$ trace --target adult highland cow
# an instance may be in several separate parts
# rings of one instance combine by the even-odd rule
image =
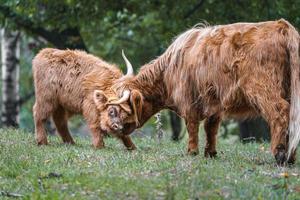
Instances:
[[[238,118],[246,118],[261,115],[266,119],[271,129],[271,150],[278,164],[282,164],[288,159],[290,163],[295,161],[295,151],[300,138],[300,93],[299,71],[300,66],[299,55],[299,34],[289,22],[282,20],[257,23],[239,23],[227,25],[195,27],[178,36],[175,40],[161,56],[142,67],[137,76],[130,75],[122,78],[114,85],[114,89],[122,96],[123,101],[116,102],[121,103],[127,100],[139,99],[133,107],[137,109],[140,125],[159,110],[166,108],[173,110],[185,119],[189,135],[188,152],[194,154],[198,154],[198,133],[199,121],[205,119],[204,125],[206,133],[206,141],[205,156],[212,156],[216,155],[216,136],[219,124],[222,118],[228,116]],[[129,68],[131,67],[129,61],[125,60]]]
[[[40,51],[32,61],[36,100],[33,109],[36,139],[39,145],[47,144],[47,137],[44,123],[48,118],[52,116],[54,122],[58,133],[61,136],[64,143],[74,143],[67,126],[68,118],[75,114],[83,114],[88,124],[92,134],[93,144],[95,148],[101,148],[104,146],[103,137],[107,132],[112,133],[123,141],[124,145],[129,149],[134,149],[135,147],[130,138],[124,134],[119,134],[123,127],[123,123],[131,122],[131,109],[127,104],[111,105],[108,102],[117,98],[117,97],[111,89],[112,83],[124,75],[116,66],[109,64],[98,58],[82,51],[62,50],[48,48]]]

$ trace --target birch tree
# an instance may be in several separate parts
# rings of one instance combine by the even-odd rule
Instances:
[[[4,27],[1,31],[1,53],[2,75],[2,99],[1,114],[1,118],[2,126],[11,127],[18,127],[19,119],[19,57],[20,51],[19,41],[20,33],[16,31],[12,31]]]

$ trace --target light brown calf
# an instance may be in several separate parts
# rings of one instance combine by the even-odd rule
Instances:
[[[111,105],[108,102],[119,98],[109,89],[116,79],[120,78],[124,75],[116,66],[109,64],[98,58],[82,51],[62,50],[47,48],[40,51],[33,60],[32,64],[34,80],[36,100],[33,109],[36,139],[39,145],[45,145],[48,143],[44,123],[48,118],[52,116],[54,122],[58,133],[61,137],[64,143],[68,143],[73,144],[74,142],[68,129],[67,122],[70,117],[75,114],[82,114],[86,120],[92,134],[93,147],[100,148],[104,147],[103,136],[107,133],[111,133],[122,140],[125,146],[129,149],[134,149],[135,147],[129,136],[125,136],[119,133],[123,128],[123,123],[130,121],[131,109],[127,104]]]

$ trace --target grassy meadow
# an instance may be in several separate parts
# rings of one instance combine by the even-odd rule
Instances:
[[[50,145],[39,147],[35,144],[33,134],[17,130],[0,129],[0,199],[10,199],[14,198],[25,199],[136,199],[245,199],[300,199],[300,159],[299,155],[296,165],[289,167],[277,167],[269,149],[269,143],[262,144],[252,143],[243,145],[238,142],[234,143],[228,140],[219,140],[218,149],[218,157],[214,159],[206,159],[203,155],[204,137],[200,134],[200,148],[201,154],[197,156],[187,156],[186,151],[186,137],[179,143],[172,142],[167,137],[159,141],[155,138],[141,137],[132,138],[139,149],[131,152],[127,151],[119,141],[114,138],[105,138],[106,148],[101,150],[94,150],[91,146],[90,137],[75,137],[76,145],[63,145],[59,137],[49,137]]]

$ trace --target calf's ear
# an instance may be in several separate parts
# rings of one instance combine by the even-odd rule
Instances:
[[[143,97],[141,93],[137,90],[132,90],[131,93],[130,98],[130,102],[132,106],[134,113],[134,117],[136,125],[137,126],[139,126],[141,118],[142,112],[143,101]]]
[[[106,96],[102,90],[94,90],[93,99],[97,107],[104,105],[105,105],[108,100],[107,96]]]

